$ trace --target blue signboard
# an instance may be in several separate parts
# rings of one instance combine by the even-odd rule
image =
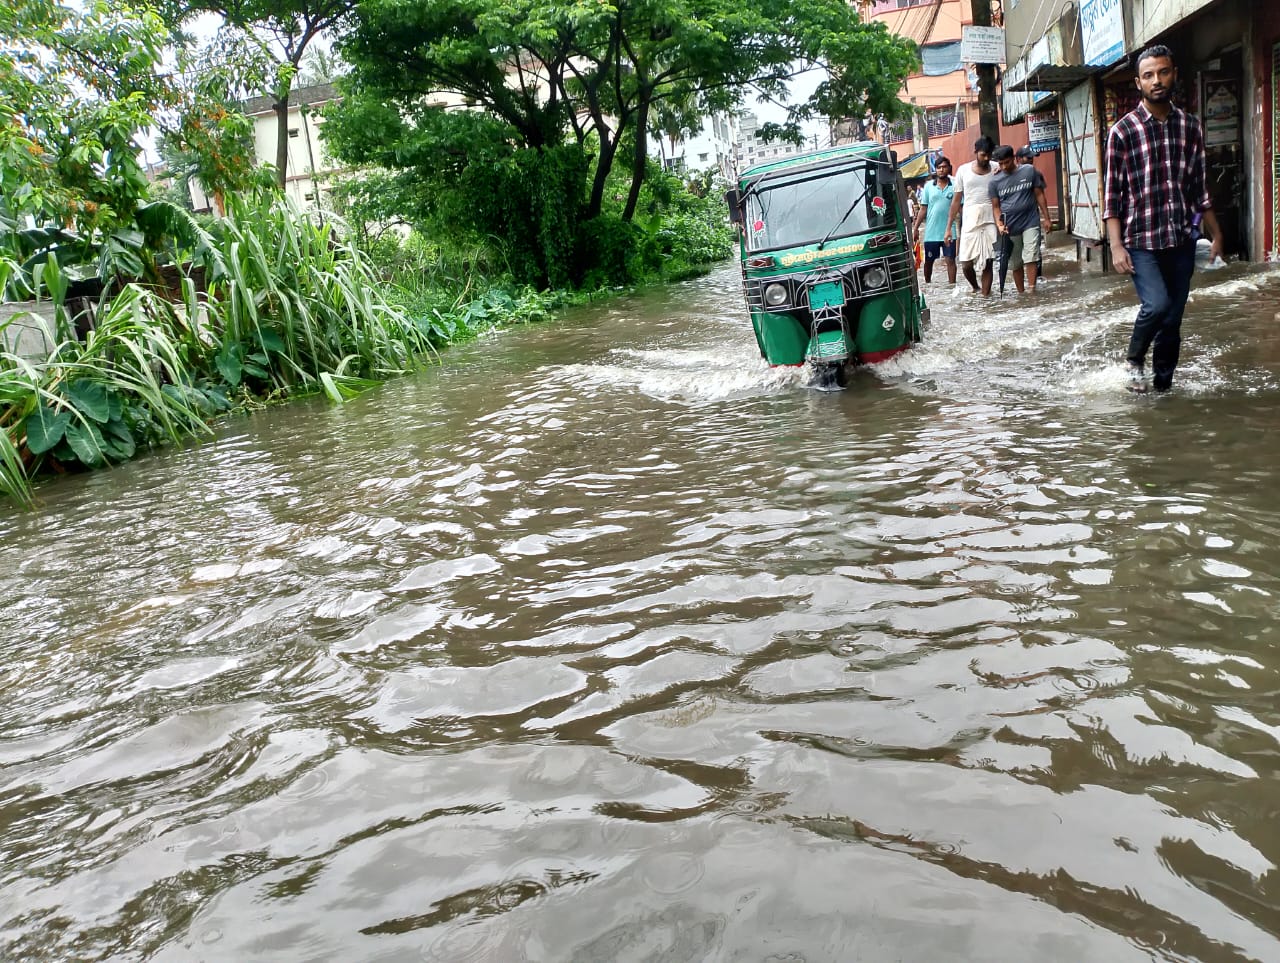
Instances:
[[[1093,66],[1109,66],[1122,58],[1124,53],[1124,30],[1121,0],[1079,0],[1079,19],[1083,41],[1084,63]]]

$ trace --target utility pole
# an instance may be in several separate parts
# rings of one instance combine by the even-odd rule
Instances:
[[[996,64],[975,64],[978,81],[978,99],[980,134],[991,139],[994,144],[1000,144],[999,117],[996,96]],[[992,27],[991,8],[991,0],[971,0],[973,26]]]

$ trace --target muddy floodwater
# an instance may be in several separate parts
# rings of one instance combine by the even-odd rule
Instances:
[[[231,421],[209,442],[40,487],[38,512],[0,511],[0,958],[16,960],[401,961],[1280,960],[1280,269],[1241,264],[1196,275],[1175,391],[1167,396],[1128,396],[1121,359],[1135,307],[1130,284],[1051,257],[1040,296],[985,301],[933,285],[927,343],[830,393],[807,389],[800,371],[767,369],[756,353],[734,268],[451,351],[441,365],[337,407],[310,401]]]

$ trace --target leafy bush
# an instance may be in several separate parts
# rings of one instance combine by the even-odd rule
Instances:
[[[650,161],[634,219],[628,232],[610,224],[610,218],[620,222],[621,199],[616,193],[607,213],[583,228],[588,243],[596,245],[596,257],[602,258],[600,271],[588,280],[603,279],[604,283],[627,284],[654,277],[673,279],[696,274],[707,265],[730,256],[734,246],[734,237],[720,193],[706,186],[713,176],[710,172],[699,176],[694,184],[703,194],[694,193],[683,179]]]
[[[94,467],[127,459],[139,449],[207,431],[207,421],[232,407],[232,399],[272,398],[319,391],[340,402],[389,376],[412,369],[433,353],[438,337],[425,319],[415,319],[383,297],[384,284],[366,256],[327,227],[311,223],[280,194],[267,192],[253,198],[229,198],[229,215],[206,232],[189,214],[168,206],[148,215],[166,220],[177,258],[203,270],[203,291],[192,276],[181,277],[176,293],[133,282],[103,296],[94,327],[82,341],[71,335],[60,300],[66,292],[55,254],[43,267],[44,284],[54,297],[59,319],[45,334],[56,346],[47,362],[35,365],[7,352],[0,355],[0,491],[20,502],[30,501],[29,478],[39,471]]]
[[[530,285],[517,283],[492,260],[492,251],[480,243],[467,246],[427,239],[414,231],[405,236],[383,235],[365,248],[377,272],[397,282],[389,290],[389,298],[427,335],[433,348],[470,339],[495,327],[544,319],[568,297],[562,292],[541,292]]]
[[[697,208],[675,214],[670,217],[671,240],[670,253],[674,261],[687,265],[701,265],[727,258],[732,254],[734,247],[734,234],[729,225],[724,204],[719,198],[705,198]]]
[[[634,223],[623,220],[617,213],[606,213],[582,225],[580,239],[583,248],[582,261],[589,266],[583,277],[582,286],[588,290],[634,283],[645,273],[641,243],[642,231]]]

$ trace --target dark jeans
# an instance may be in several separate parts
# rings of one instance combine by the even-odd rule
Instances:
[[[1127,249],[1133,265],[1133,284],[1142,305],[1135,321],[1127,356],[1129,364],[1142,368],[1148,348],[1152,350],[1152,384],[1157,391],[1170,388],[1179,356],[1181,324],[1195,262],[1195,244],[1189,240],[1178,247],[1152,251],[1137,249]]]

